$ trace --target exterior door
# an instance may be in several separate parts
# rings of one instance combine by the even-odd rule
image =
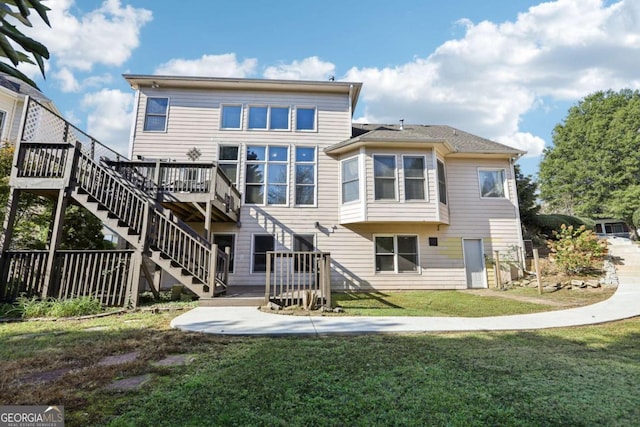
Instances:
[[[463,247],[467,284],[468,288],[486,288],[486,277],[484,259],[483,246],[482,239],[463,239]]]

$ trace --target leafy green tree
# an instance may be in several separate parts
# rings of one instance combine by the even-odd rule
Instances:
[[[530,174],[526,176],[521,172],[520,166],[516,164],[514,168],[519,206],[520,217],[524,237],[530,239],[536,237],[539,228],[538,219],[538,214],[540,210],[540,206],[537,202],[537,194],[538,185]]]
[[[584,217],[597,218],[614,217],[622,219],[632,225],[631,216],[640,205],[639,191],[640,178],[640,92],[626,89],[618,92],[602,91],[589,95],[570,109],[563,123],[556,126],[553,133],[553,146],[545,150],[539,173],[541,196],[553,212]]]
[[[42,4],[41,0],[2,0],[0,4],[0,56],[8,59],[13,66],[4,62],[0,62],[0,71],[4,72],[26,82],[32,86],[38,88],[34,82],[16,68],[21,63],[37,64],[43,76],[45,75],[44,66],[44,60],[49,58],[49,50],[42,44],[24,35],[14,24],[18,23],[28,27],[32,26],[30,18],[32,11],[36,12],[45,23],[50,26],[47,13],[50,9]]]

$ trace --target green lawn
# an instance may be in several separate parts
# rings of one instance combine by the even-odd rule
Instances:
[[[248,337],[217,337],[169,330],[168,321],[178,313],[137,313],[85,321],[32,322],[0,325],[0,401],[4,404],[64,404],[68,425],[161,426],[274,425],[380,426],[395,425],[510,426],[583,425],[631,426],[640,418],[640,318],[596,326],[539,331],[333,337],[252,338]],[[153,380],[137,392],[109,392],[103,388],[115,379],[147,373]],[[139,359],[124,365],[101,367],[95,365],[102,356],[138,351]],[[187,366],[169,368],[152,365],[167,354],[188,353],[196,359]],[[59,379],[45,383],[29,383],[26,379],[37,372],[49,371],[63,367],[72,369]]]
[[[388,292],[336,293],[332,294],[333,304],[343,307],[346,315],[373,316],[413,316],[478,317],[532,313],[560,309],[570,306],[590,304],[607,298],[612,294],[613,290],[579,291],[564,290],[539,296],[537,290],[528,288],[517,288],[508,291],[482,290],[483,297],[474,294],[458,291],[422,291]],[[535,299],[535,303],[527,299]]]

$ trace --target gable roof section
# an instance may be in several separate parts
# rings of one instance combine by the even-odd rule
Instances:
[[[519,156],[524,155],[526,152],[444,125],[405,125],[401,127],[397,125],[367,124],[353,123],[352,128],[352,138],[333,145],[324,150],[329,154],[337,154],[365,145],[374,145],[392,143],[413,145],[434,144],[443,144],[451,153],[462,154],[485,154]]]
[[[229,78],[213,77],[177,76],[146,75],[124,74],[123,77],[128,81],[132,88],[137,90],[146,87],[160,88],[164,87],[175,88],[208,89],[237,90],[247,90],[293,92],[328,93],[336,93],[351,96],[351,108],[354,112],[363,83],[353,82],[331,81],[291,80],[265,79]]]
[[[42,92],[26,83],[10,75],[0,71],[0,87],[4,87],[10,91],[20,95],[27,95],[43,103],[51,103],[51,100],[45,96]]]

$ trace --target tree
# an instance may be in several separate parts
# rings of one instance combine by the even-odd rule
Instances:
[[[8,74],[26,82],[32,86],[38,88],[34,82],[16,68],[21,63],[37,64],[43,76],[45,75],[44,66],[44,60],[49,58],[49,51],[44,45],[24,35],[12,22],[21,24],[28,27],[33,26],[29,18],[33,9],[48,26],[50,26],[47,13],[50,9],[42,4],[41,0],[2,0],[0,4],[0,56],[9,59],[13,66],[0,61],[0,71]]]
[[[553,133],[553,147],[546,149],[540,165],[539,174],[541,197],[554,212],[592,218],[614,217],[625,220],[631,226],[633,212],[640,207],[640,159],[640,92],[626,89],[618,92],[602,91],[589,95],[570,109],[564,122],[556,126]]]
[[[523,229],[523,233],[526,238],[533,238],[537,233],[539,226],[537,217],[540,210],[540,206],[537,202],[537,193],[538,185],[530,174],[526,176],[522,174],[520,167],[516,164],[514,167],[519,208],[521,224]]]

